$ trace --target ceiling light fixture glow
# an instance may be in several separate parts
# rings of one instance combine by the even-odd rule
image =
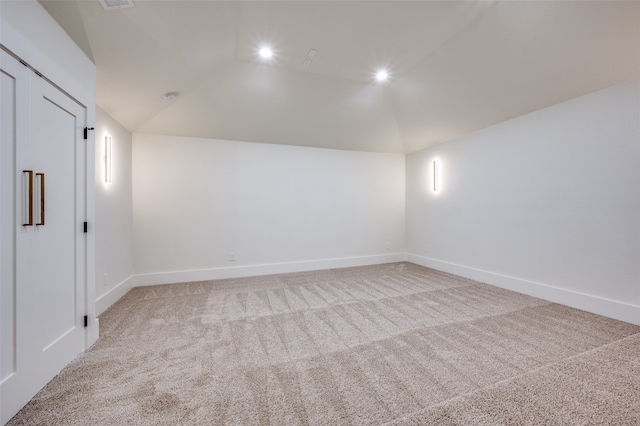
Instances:
[[[388,78],[388,73],[384,70],[380,70],[376,73],[375,77],[377,81],[382,82],[387,80]]]
[[[272,50],[270,48],[266,47],[262,47],[259,51],[259,55],[263,58],[271,58],[273,54]]]

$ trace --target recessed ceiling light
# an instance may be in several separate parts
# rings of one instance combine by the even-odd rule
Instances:
[[[377,72],[375,76],[376,80],[380,82],[386,81],[388,78],[388,74],[385,70],[381,70]]]
[[[263,58],[268,58],[272,57],[273,53],[271,49],[267,47],[262,47],[259,51],[260,56]]]

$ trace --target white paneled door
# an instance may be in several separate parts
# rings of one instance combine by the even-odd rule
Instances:
[[[85,348],[84,316],[86,312],[86,249],[83,225],[86,215],[85,143],[83,133],[86,122],[86,108],[2,50],[0,63],[1,93],[1,128],[0,172],[1,176],[0,223],[1,258],[0,269],[1,282],[0,305],[1,324],[0,333],[0,420],[3,425],[67,364]]]

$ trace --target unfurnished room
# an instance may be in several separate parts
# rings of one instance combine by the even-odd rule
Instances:
[[[640,1],[520,0],[426,1],[0,0],[0,425],[640,425]]]

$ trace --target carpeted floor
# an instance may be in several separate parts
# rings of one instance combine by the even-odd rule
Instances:
[[[101,339],[44,388],[9,424],[50,425],[220,425],[224,424],[321,425],[497,425],[502,424],[587,425],[640,425],[640,327],[551,303],[407,263],[218,281],[135,288],[100,317]]]

